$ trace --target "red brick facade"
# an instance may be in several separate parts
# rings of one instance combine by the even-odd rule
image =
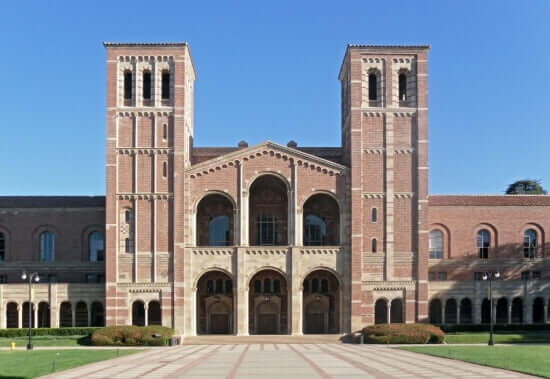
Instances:
[[[107,44],[107,115],[106,198],[0,198],[0,226],[4,249],[0,278],[10,284],[0,284],[0,326],[13,326],[16,308],[22,324],[19,270],[32,268],[45,277],[54,272],[58,283],[65,283],[58,298],[40,294],[54,283],[37,285],[37,299],[50,304],[53,327],[62,319],[61,301],[69,302],[76,324],[80,298],[85,298],[91,324],[98,314],[91,311],[98,295],[105,308],[104,320],[107,325],[161,323],[187,335],[213,331],[242,335],[253,333],[348,333],[375,322],[469,322],[483,322],[485,282],[477,280],[484,271],[500,271],[506,280],[496,285],[498,297],[505,298],[511,323],[521,296],[522,322],[547,321],[550,293],[543,285],[549,278],[547,234],[550,230],[550,196],[428,196],[428,165],[427,46],[378,46],[348,45],[339,75],[342,89],[342,147],[313,148],[267,142],[250,147],[244,142],[235,147],[193,147],[193,90],[195,75],[188,44]],[[90,262],[89,237],[91,232],[104,232],[105,262]],[[55,234],[55,261],[43,262],[39,233],[49,230]],[[481,257],[478,235],[482,229],[488,237],[487,258]],[[100,281],[105,278],[104,292],[98,293],[88,274],[97,274]],[[525,233],[537,236],[531,250],[524,248]],[[433,238],[434,230],[441,233],[441,249]]]

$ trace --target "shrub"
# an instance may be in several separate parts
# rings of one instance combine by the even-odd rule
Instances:
[[[62,328],[32,328],[32,336],[85,336],[90,335],[96,330],[101,329],[98,327],[66,327]],[[7,338],[23,337],[28,336],[28,328],[10,328],[8,329],[0,329],[0,337]]]
[[[362,330],[366,343],[381,344],[422,344],[431,343],[438,344],[443,343],[445,334],[440,328],[430,324],[379,324],[366,327]]]
[[[113,327],[107,327],[96,330],[92,335],[91,340],[92,344],[98,346],[160,346],[167,345],[169,340],[174,335],[174,330],[173,329],[160,326],[149,326],[145,327],[129,326],[115,326]]]

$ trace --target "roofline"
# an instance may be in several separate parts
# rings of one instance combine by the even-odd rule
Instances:
[[[410,50],[428,50],[432,47],[429,45],[378,45],[356,44],[347,44],[346,49],[338,75],[338,79],[341,80],[342,72],[346,58],[350,49],[366,49],[381,50],[387,49]]]
[[[129,43],[123,42],[112,42],[104,41],[102,45],[106,48],[113,47],[144,47],[148,48],[161,47],[187,47],[190,45],[186,42],[162,42],[156,43],[138,42],[134,43],[130,42]]]
[[[268,140],[263,142],[243,149],[239,149],[196,164],[186,169],[186,173],[190,173],[201,169],[205,166],[208,166],[214,163],[229,159],[234,159],[233,157],[246,153],[261,146],[267,146],[279,149],[289,154],[293,154],[304,159],[315,161],[326,166],[342,172],[342,174],[347,174],[348,170],[348,167],[315,155],[292,148],[278,144]]]

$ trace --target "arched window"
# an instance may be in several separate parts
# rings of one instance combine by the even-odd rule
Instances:
[[[482,229],[477,232],[477,236],[476,241],[478,252],[478,257],[482,259],[488,259],[490,243],[491,242],[490,235],[489,231],[485,229]]]
[[[4,234],[5,233],[0,232],[0,262],[2,262],[5,260],[6,254],[6,240]]]
[[[105,247],[104,240],[104,234],[98,231],[90,232],[88,239],[89,249],[89,262],[100,262],[104,261],[104,251]]]
[[[133,215],[131,209],[126,208],[121,210],[120,218],[121,220],[121,227],[119,231],[119,251],[127,253],[132,253],[134,248],[134,244]]]
[[[145,71],[144,70],[142,80],[143,78],[143,99],[146,100],[150,100],[151,98],[151,81],[152,77],[150,71]]]
[[[399,75],[398,82],[399,80],[399,101],[406,101],[407,95],[407,77],[406,73],[401,72]]]
[[[163,170],[162,172],[163,178],[167,178],[167,162],[163,162]]]
[[[278,227],[278,221],[276,217],[270,214],[264,214],[257,216],[256,225],[257,223],[257,233],[256,233],[258,245],[276,245],[278,240],[279,240],[278,235],[279,234]]]
[[[47,231],[40,234],[40,260],[43,262],[53,262],[55,259],[55,237],[54,233]]]
[[[369,100],[377,100],[378,96],[378,79],[376,74],[374,73],[370,73],[368,77],[368,82]]]
[[[372,208],[371,211],[371,222],[376,223],[377,221],[377,208]]]
[[[375,238],[374,237],[371,241],[371,249],[372,253],[376,253],[377,251],[377,239]]]
[[[327,232],[326,223],[324,219],[314,214],[310,214],[305,217],[305,227],[304,244],[308,246],[316,245],[319,246],[326,244]]]
[[[170,75],[169,71],[165,70],[163,72],[162,70],[161,90],[161,96],[163,100],[168,99],[170,99]]]
[[[429,234],[429,259],[441,259],[443,256],[443,233],[439,230],[432,230]]]
[[[208,246],[225,246],[229,244],[230,238],[230,232],[229,217],[224,215],[213,217],[210,221],[208,227]]]
[[[125,71],[124,74],[124,100],[128,100],[132,99],[132,72],[130,71]]]
[[[533,229],[529,229],[524,232],[523,250],[525,259],[526,258],[535,258],[536,256],[537,242],[537,234],[535,230]]]

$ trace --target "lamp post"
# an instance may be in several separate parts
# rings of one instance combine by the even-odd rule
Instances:
[[[482,278],[485,282],[486,281],[488,280],[489,284],[489,290],[490,312],[490,335],[488,343],[489,347],[494,345],[493,332],[493,305],[492,286],[492,282],[493,280],[497,280],[500,278],[500,274],[497,270],[497,272],[485,272]]]
[[[28,274],[26,271],[23,271],[21,277],[22,280],[27,280],[28,278],[29,284],[29,298],[28,302],[29,308],[29,340],[27,346],[27,350],[33,350],[32,339],[32,286],[32,282],[39,282],[40,278],[38,272],[33,272]]]

